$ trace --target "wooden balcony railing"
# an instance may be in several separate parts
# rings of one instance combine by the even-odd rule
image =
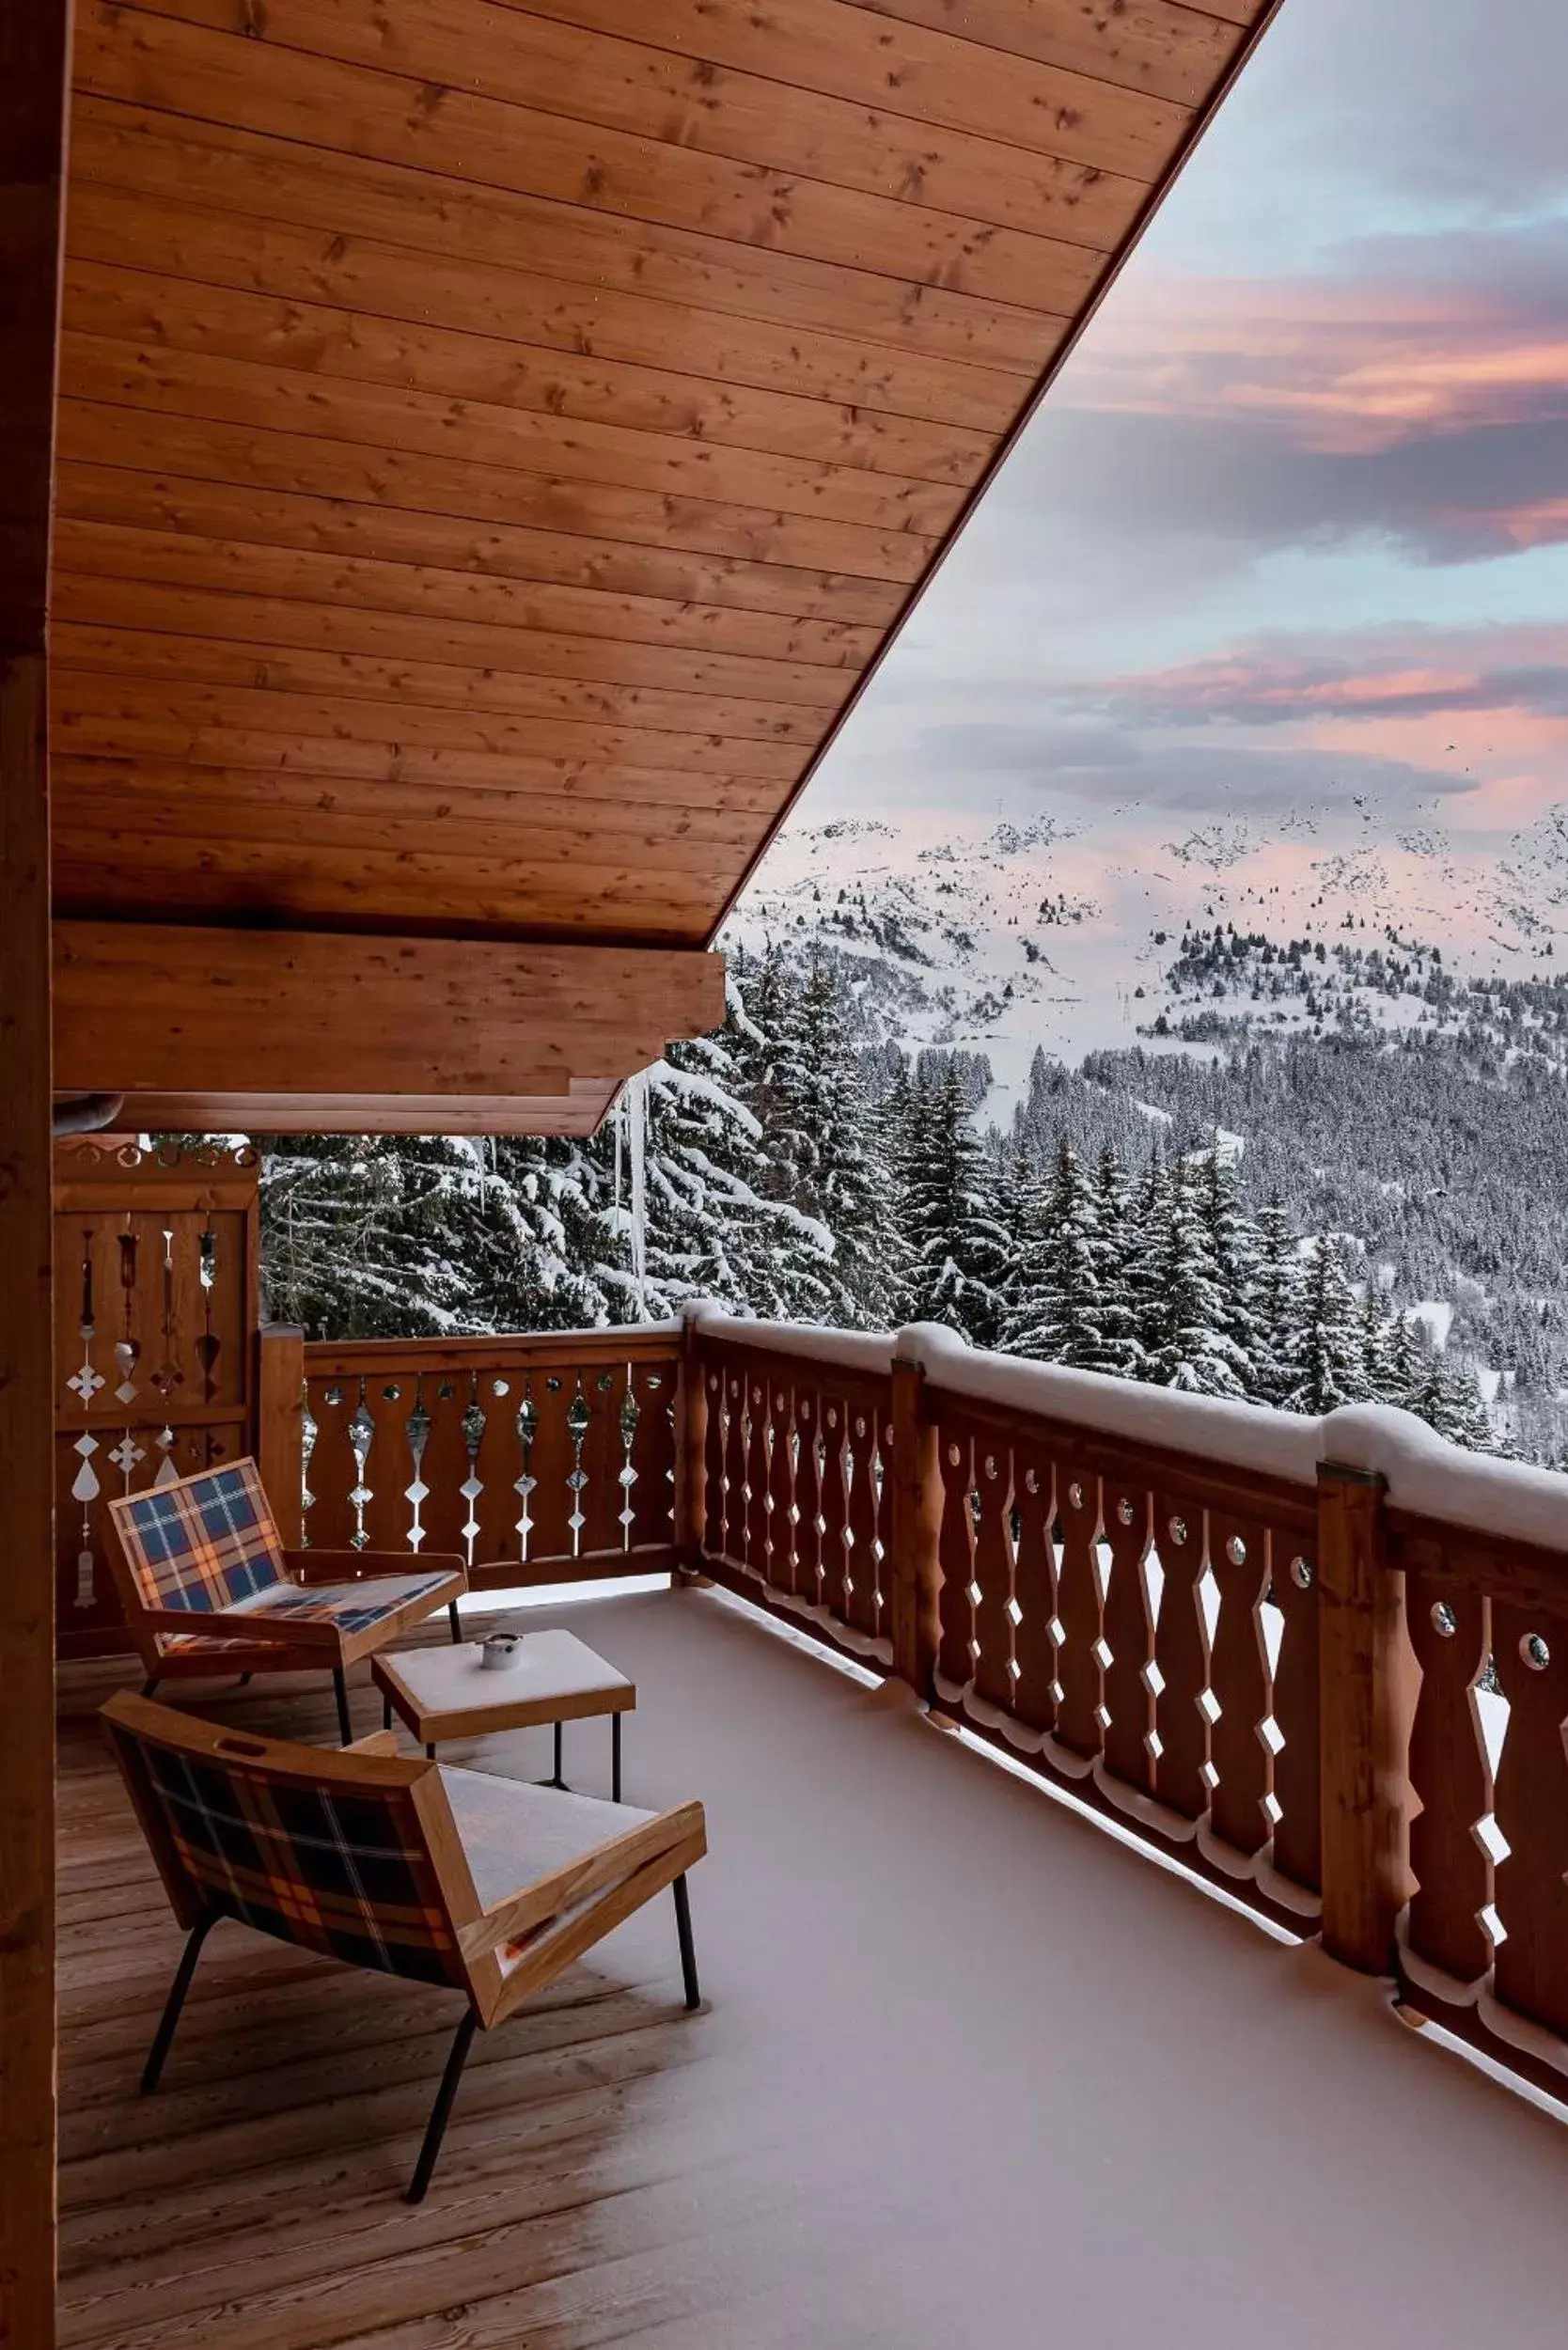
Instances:
[[[675,1568],[704,1574],[911,1688],[930,1707],[1262,1911],[1364,1971],[1395,1976],[1406,2010],[1444,2024],[1561,2096],[1568,2080],[1568,1480],[1458,1451],[1398,1411],[1358,1406],[1319,1421],[981,1355],[927,1325],[882,1338],[744,1322],[703,1308],[680,1325],[526,1338],[306,1346],[283,1333],[262,1350],[277,1487],[304,1453],[307,1542],[461,1551],[478,1588]]]
[[[281,1347],[285,1358],[263,1385],[263,1413],[269,1394],[300,1393],[297,1425],[279,1425],[278,1449],[299,1462],[301,1539],[318,1548],[453,1552],[465,1559],[477,1590],[669,1570],[673,1565],[679,1329],[660,1328],[510,1338],[301,1344],[293,1332],[263,1339],[263,1359]]]

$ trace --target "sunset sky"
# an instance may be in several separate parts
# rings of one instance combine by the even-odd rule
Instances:
[[[1484,854],[1568,793],[1568,8],[1547,0],[1287,0],[1282,14],[825,766],[797,821],[897,809],[1127,818],[1191,824],[1314,809],[1332,826],[1356,809],[1394,837],[1419,815]]]

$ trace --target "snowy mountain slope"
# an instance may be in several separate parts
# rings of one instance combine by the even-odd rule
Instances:
[[[1148,812],[1119,807],[1074,823],[1044,816],[1025,826],[913,814],[898,822],[852,819],[793,828],[778,841],[730,927],[729,941],[822,938],[861,969],[861,998],[875,1026],[906,1042],[950,1044],[988,1053],[996,1076],[996,1114],[1019,1096],[1036,1045],[1067,1060],[1146,1037],[1176,1043],[1200,1006],[1214,1024],[1265,1019],[1275,1030],[1355,1016],[1392,1027],[1452,1017],[1413,987],[1389,985],[1389,959],[1424,982],[1436,965],[1488,978],[1545,981],[1568,967],[1568,804],[1513,837],[1472,838],[1436,816],[1390,831],[1367,802],[1338,812],[1299,811],[1281,822],[1152,826]],[[1316,988],[1257,993],[1257,962],[1182,954],[1184,939],[1231,926],[1283,951],[1292,940],[1307,943],[1320,978]]]

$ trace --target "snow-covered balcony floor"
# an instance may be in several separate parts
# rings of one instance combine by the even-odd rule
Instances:
[[[704,1798],[712,1845],[691,1886],[705,2010],[682,2013],[669,1904],[644,1912],[541,2002],[476,2048],[429,2202],[413,2212],[400,2201],[454,2020],[454,1997],[331,1968],[226,1926],[210,1943],[160,2095],[139,2101],[134,2083],[180,1943],[90,1718],[114,1676],[100,1666],[68,1674],[63,1741],[63,2342],[136,2350],[565,2350],[616,2340],[697,2350],[964,2350],[1074,2339],[1119,2350],[1315,2350],[1412,2343],[1559,2350],[1568,2323],[1568,2129],[1406,2029],[1375,1986],[1266,1935],[909,1712],[790,1645],[719,1594],[687,1591],[605,1600],[561,1615],[639,1684],[625,1747],[629,1799]],[[289,1683],[212,1706],[251,1726],[331,1738],[330,1698]],[[603,1722],[568,1730],[567,1775],[592,1791],[608,1766]],[[484,1765],[533,1777],[549,1752],[541,1731],[487,1742]],[[354,1703],[363,1729],[380,1718],[363,1682]]]

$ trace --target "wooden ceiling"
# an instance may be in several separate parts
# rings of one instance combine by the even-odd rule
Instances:
[[[81,925],[197,926],[219,961],[237,930],[334,932],[349,970],[366,935],[620,950],[591,1047],[604,1064],[562,1072],[557,1123],[590,1124],[644,1046],[632,1006],[646,948],[699,956],[876,657],[1236,70],[1274,0],[78,0],[58,428],[52,690],[55,905]],[[297,1095],[393,1098],[405,1082],[373,1056]],[[112,1069],[113,987],[98,988],[94,1049],[67,1025],[65,1067]],[[238,1021],[229,1095],[277,1094],[275,1055],[256,1062]],[[694,972],[680,1016],[705,1018],[717,981]]]

